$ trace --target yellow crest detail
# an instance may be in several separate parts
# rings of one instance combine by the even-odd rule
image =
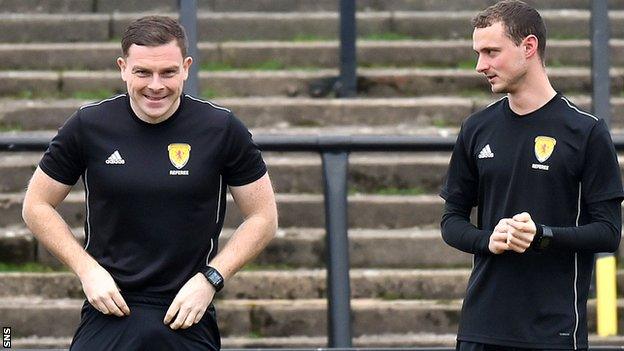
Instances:
[[[172,164],[178,169],[183,168],[187,163],[190,157],[190,153],[191,147],[189,144],[179,143],[175,143],[173,144],[169,144],[168,147],[169,158]]]
[[[535,154],[539,162],[543,162],[547,160],[552,154],[554,150],[556,143],[556,139],[551,137],[543,136],[537,136],[535,139],[535,146],[534,148]]]

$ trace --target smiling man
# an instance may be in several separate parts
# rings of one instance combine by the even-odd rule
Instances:
[[[513,0],[500,2],[479,13],[473,20],[473,47],[478,57],[476,70],[485,76],[493,92],[507,95],[466,119],[459,133],[441,195],[446,201],[441,223],[443,239],[451,246],[474,255],[474,266],[464,299],[457,341],[457,350],[522,350],[587,349],[587,300],[595,252],[614,252],[619,245],[621,226],[621,202],[624,196],[616,153],[605,121],[579,109],[550,84],[545,68],[546,28],[538,12],[523,2]],[[472,207],[478,207],[476,227],[469,221]]]
[[[122,56],[117,61],[128,92],[81,108],[69,118],[50,144],[31,180],[24,200],[23,217],[29,228],[46,247],[73,270],[80,280],[87,299],[83,305],[80,324],[72,342],[71,350],[219,350],[221,343],[212,299],[233,274],[263,249],[274,235],[277,227],[277,212],[272,188],[261,154],[244,125],[227,109],[182,93],[192,59],[186,56],[186,39],[184,31],[177,21],[166,17],[148,16],[130,23],[122,39]],[[69,227],[56,210],[80,177],[83,181],[86,198],[85,243],[82,247],[74,238]],[[218,237],[224,224],[227,186],[245,219],[222,250],[218,251]]]

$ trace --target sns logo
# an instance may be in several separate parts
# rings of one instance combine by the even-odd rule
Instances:
[[[3,347],[6,348],[11,348],[11,327],[3,327]]]

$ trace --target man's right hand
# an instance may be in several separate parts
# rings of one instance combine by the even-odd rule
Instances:
[[[130,310],[120,293],[120,291],[112,277],[101,265],[95,265],[84,272],[80,277],[84,292],[90,304],[99,311],[106,315],[111,314],[120,317],[130,315]]]
[[[508,235],[508,229],[507,218],[502,218],[499,222],[494,229],[491,235],[489,240],[488,249],[494,254],[500,254],[510,249],[507,241]]]

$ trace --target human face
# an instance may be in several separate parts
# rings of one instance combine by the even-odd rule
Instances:
[[[141,46],[134,44],[130,46],[127,57],[116,59],[121,71],[121,77],[126,83],[132,109],[140,119],[150,123],[159,123],[170,117],[178,109],[184,81],[188,78],[188,70],[192,62],[191,57],[183,58],[181,50],[174,39],[167,44],[158,46]]]
[[[473,49],[477,53],[478,57],[476,68],[477,72],[484,74],[491,85],[491,89],[493,93],[516,93],[521,87],[527,74],[528,66],[523,44],[517,45],[506,35],[505,28],[500,21],[488,27],[482,28],[475,28],[473,35]]]

